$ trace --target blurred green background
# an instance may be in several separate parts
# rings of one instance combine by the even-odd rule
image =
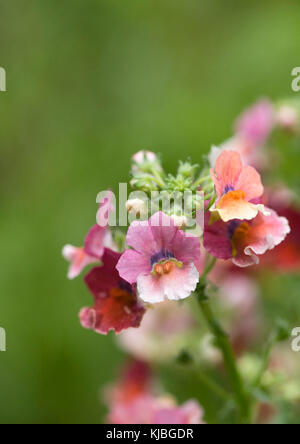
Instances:
[[[105,337],[83,330],[78,321],[78,310],[92,301],[81,280],[70,282],[66,278],[67,265],[61,257],[62,246],[66,243],[81,245],[86,231],[95,220],[96,193],[110,187],[116,190],[119,181],[127,181],[130,156],[139,149],[146,148],[162,153],[165,167],[174,171],[178,159],[190,156],[197,163],[213,142],[217,144],[231,135],[233,121],[243,108],[263,95],[275,99],[296,94],[291,91],[291,69],[300,64],[299,51],[300,3],[295,1],[173,0],[13,0],[0,3],[0,65],[7,70],[7,93],[0,93],[1,133],[0,191],[1,195],[0,242],[1,247],[0,324],[7,331],[7,353],[0,353],[0,423],[98,423],[104,420],[105,407],[99,400],[100,388],[115,377],[117,365],[125,358],[116,347],[113,335]],[[299,279],[288,280],[289,290],[284,296],[285,310],[296,319],[300,312]],[[291,175],[287,169],[286,175],[291,182],[298,180],[299,152],[290,154]],[[196,391],[196,383],[185,388],[172,387],[181,400]],[[282,311],[279,287],[274,310]]]

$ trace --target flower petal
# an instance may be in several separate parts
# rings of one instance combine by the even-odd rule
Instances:
[[[276,212],[268,209],[270,215],[266,216],[260,213],[255,220],[250,224],[250,228],[245,231],[245,235],[240,239],[240,243],[235,241],[235,236],[232,238],[236,245],[237,253],[233,260],[236,265],[243,267],[259,263],[258,255],[263,255],[267,250],[271,250],[282,242],[290,231],[289,223],[285,217],[278,217]]]
[[[205,218],[205,227],[203,236],[203,240],[204,248],[212,255],[218,258],[226,260],[232,258],[232,247],[231,242],[228,231],[229,227],[221,220],[219,220],[213,224],[209,224],[209,214],[207,214]]]
[[[250,166],[245,166],[242,170],[238,180],[236,184],[236,190],[242,190],[245,194],[245,200],[249,201],[257,198],[261,197],[264,191],[264,188],[262,184],[260,175],[254,168]]]
[[[216,207],[211,209],[211,212],[217,212],[223,221],[227,222],[234,219],[245,220],[249,220],[254,219],[257,215],[259,211],[264,211],[264,206],[260,204],[256,204],[249,202],[245,200],[245,193],[242,191],[231,191],[224,195],[220,200]]]
[[[163,250],[167,250],[170,246],[178,230],[178,228],[175,224],[173,219],[167,215],[162,212],[156,212],[149,220],[149,225],[151,229],[153,237],[158,247],[158,251]]]
[[[212,178],[216,184],[217,192],[219,197],[223,194],[225,189],[229,186],[234,188],[234,186],[242,170],[242,163],[240,155],[234,151],[223,151],[217,159],[216,162],[215,170],[217,177],[217,182],[213,170],[212,173]]]
[[[64,246],[62,253],[65,259],[70,261],[70,266],[68,272],[68,278],[73,279],[79,275],[84,268],[88,265],[97,261],[95,257],[87,255],[83,248],[73,246],[68,244]]]
[[[126,250],[120,259],[116,267],[121,277],[125,280],[131,284],[136,283],[139,275],[143,274],[147,274],[151,273],[151,263],[148,257],[145,256],[138,252],[131,250]]]
[[[195,289],[199,280],[199,273],[193,263],[191,263],[180,268],[176,266],[174,268],[169,274],[161,276],[147,275],[139,275],[137,282],[137,287],[139,296],[143,301],[151,303],[156,303],[164,301],[165,299],[174,300],[186,299]]]
[[[148,221],[135,221],[131,223],[131,224],[128,230],[127,237],[126,236],[127,245],[133,248],[138,252],[144,255],[151,257],[154,253],[158,251],[158,247],[153,237],[152,231],[148,224]]]
[[[200,247],[201,247],[199,238],[195,236],[188,236],[182,231],[178,230],[174,238],[173,243],[173,251],[175,258],[179,261],[183,263],[188,263],[193,262],[199,272],[202,267]]]
[[[84,248],[85,252],[89,255],[99,259],[100,260],[104,252],[104,244],[106,237],[107,230],[105,227],[101,227],[98,225],[94,225],[90,230],[85,239],[85,243]]]

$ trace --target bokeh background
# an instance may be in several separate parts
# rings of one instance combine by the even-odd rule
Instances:
[[[107,410],[100,400],[99,389],[114,378],[118,366],[124,359],[112,335],[104,337],[82,329],[78,321],[78,310],[92,301],[80,279],[69,283],[66,278],[67,265],[60,256],[64,243],[82,244],[84,234],[95,219],[96,193],[110,187],[116,190],[118,182],[127,181],[130,156],[139,149],[148,148],[162,154],[166,170],[175,171],[178,159],[189,156],[197,163],[213,143],[217,144],[232,135],[232,123],[241,110],[261,96],[267,96],[274,100],[297,94],[291,91],[291,69],[299,64],[299,42],[300,2],[273,0],[243,2],[236,0],[71,0],[14,0],[0,2],[0,65],[7,70],[7,93],[0,93],[1,133],[0,191],[1,196],[0,239],[0,326],[7,330],[7,353],[0,353],[0,423],[101,423]],[[284,313],[294,327],[300,323],[299,277],[274,277],[266,286],[266,317]],[[299,149],[287,147],[285,160],[281,170],[282,178],[297,191],[299,184]],[[168,388],[180,401],[197,394],[197,380],[185,384],[171,372],[163,377]]]

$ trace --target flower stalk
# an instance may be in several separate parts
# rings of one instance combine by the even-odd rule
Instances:
[[[236,359],[231,345],[228,336],[214,316],[206,290],[207,285],[206,278],[207,275],[214,265],[213,260],[208,266],[197,288],[196,293],[199,305],[210,329],[214,336],[216,345],[221,351],[228,376],[231,388],[233,392],[234,398],[239,411],[240,423],[245,424],[249,424],[251,421],[251,410],[250,399],[245,388],[236,363]]]

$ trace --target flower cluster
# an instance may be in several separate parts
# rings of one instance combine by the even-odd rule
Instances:
[[[148,217],[149,203],[137,197],[127,200],[126,207],[128,213],[135,216],[126,233],[110,229],[108,222],[109,215],[113,210],[111,191],[100,202],[95,225],[89,231],[81,248],[65,245],[63,255],[70,263],[68,277],[72,279],[80,274],[86,266],[94,265],[83,278],[94,299],[94,306],[81,309],[79,317],[83,327],[105,335],[111,330],[120,334],[120,343],[136,357],[151,360],[150,348],[159,356],[156,345],[164,335],[178,338],[177,332],[194,325],[195,319],[190,311],[169,301],[181,301],[206,288],[209,274],[212,282],[222,287],[228,303],[239,313],[238,320],[233,326],[231,338],[238,354],[247,346],[249,337],[259,330],[259,319],[256,315],[257,297],[249,272],[241,271],[260,264],[263,269],[270,266],[282,269],[298,269],[300,264],[299,212],[292,204],[291,194],[283,188],[273,190],[263,186],[262,175],[268,165],[267,142],[275,127],[295,131],[299,122],[289,107],[276,108],[268,101],[264,99],[242,115],[236,123],[234,136],[219,147],[213,146],[201,167],[188,161],[180,163],[176,175],[166,174],[157,155],[149,151],[141,151],[133,155],[130,186],[136,191],[145,193],[155,209]],[[180,407],[168,397],[154,395],[149,385],[149,366],[136,362],[120,383],[109,390],[109,423],[168,423],[189,424],[202,422],[202,411],[196,402],[191,401]],[[190,193],[184,208],[177,203],[185,193]],[[197,230],[188,228],[191,217],[195,220]],[[161,204],[161,195],[169,201],[168,208]],[[212,274],[210,265],[218,262]],[[166,340],[169,350],[173,350],[172,344]],[[220,275],[225,277],[220,283]]]
[[[203,423],[203,411],[196,401],[192,400],[186,402],[182,405],[178,406],[174,398],[164,392],[162,395],[156,387],[151,368],[145,363],[141,361],[134,361],[129,363],[123,371],[119,381],[106,389],[105,396],[109,409],[108,422],[112,424],[199,424]]]

